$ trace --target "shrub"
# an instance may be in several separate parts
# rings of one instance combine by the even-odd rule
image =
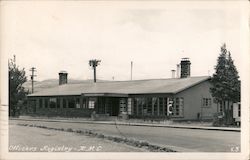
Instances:
[[[67,132],[73,132],[73,131],[70,127],[69,129],[68,127]]]

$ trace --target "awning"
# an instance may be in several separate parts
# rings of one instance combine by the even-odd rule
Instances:
[[[114,93],[83,93],[82,96],[89,97],[128,97],[128,94]]]

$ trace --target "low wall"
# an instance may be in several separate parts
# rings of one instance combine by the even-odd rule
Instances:
[[[91,113],[94,111],[90,109],[76,108],[41,108],[43,109],[37,108],[35,112],[27,114],[33,116],[39,116],[56,117],[56,116],[63,117],[91,117]]]

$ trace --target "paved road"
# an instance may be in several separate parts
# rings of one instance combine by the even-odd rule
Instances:
[[[146,150],[142,148],[138,148],[121,143],[117,143],[103,139],[86,136],[70,132],[57,131],[32,127],[22,126],[15,125],[12,121],[9,126],[9,151],[14,152],[141,152]]]
[[[62,128],[83,129],[81,130],[87,129],[106,134],[110,135],[114,135],[125,136],[131,138],[135,138],[141,140],[145,140],[151,143],[170,147],[178,151],[191,152],[230,152],[232,148],[235,149],[240,147],[240,132],[220,131],[207,130],[187,129],[169,128],[155,127],[133,126],[121,126],[123,125],[118,126],[114,125],[98,124],[75,123],[55,122],[28,121],[18,121],[12,120],[13,122],[18,123],[35,124],[44,125],[50,127],[58,128]]]

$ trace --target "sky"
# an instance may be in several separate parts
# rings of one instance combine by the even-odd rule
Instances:
[[[20,67],[24,67],[27,75],[31,75],[29,69],[36,66],[37,72],[36,80],[57,79],[59,71],[63,70],[68,72],[69,79],[93,79],[93,71],[87,62],[91,59],[98,59],[102,61],[97,68],[97,78],[105,80],[130,80],[130,65],[133,60],[133,79],[144,79],[171,78],[172,75],[171,70],[176,69],[176,65],[180,62],[181,58],[186,57],[190,58],[191,64],[191,76],[205,76],[213,74],[217,59],[219,55],[222,44],[226,43],[228,51],[230,50],[236,66],[241,77],[244,67],[241,62],[245,59],[242,50],[242,45],[243,41],[242,36],[243,14],[241,6],[237,3],[233,4],[211,3],[208,5],[204,4],[194,5],[192,3],[142,2],[132,3],[134,2],[109,2],[59,1],[46,2],[32,1],[23,1],[20,3],[16,1],[2,3],[2,17],[3,25],[1,34],[4,38],[1,49],[5,59],[12,58],[15,53],[17,63]]]

